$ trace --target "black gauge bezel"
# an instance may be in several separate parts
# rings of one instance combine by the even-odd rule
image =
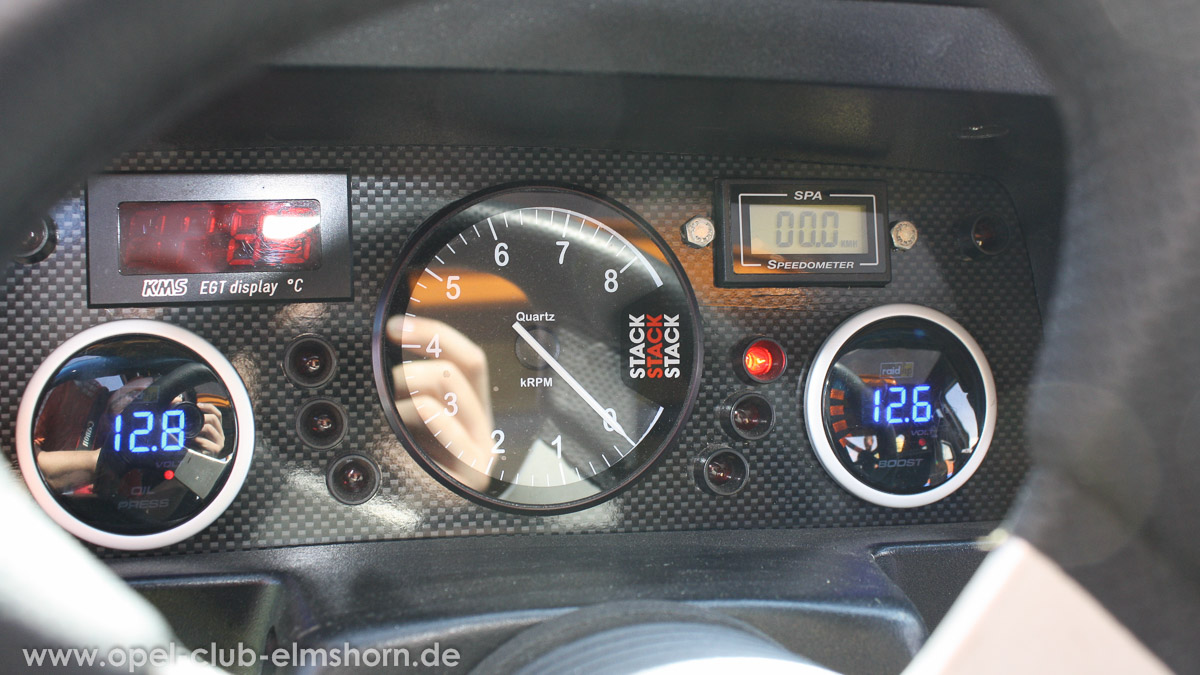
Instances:
[[[653,227],[634,211],[610,197],[575,185],[542,181],[503,184],[473,193],[439,210],[423,222],[408,238],[381,291],[372,328],[372,361],[377,394],[389,425],[411,457],[443,486],[472,502],[505,512],[523,515],[556,515],[582,510],[609,500],[630,487],[655,466],[675,443],[694,408],[703,371],[703,335],[699,318],[699,306],[687,275],[672,249]],[[692,375],[685,399],[675,422],[650,453],[640,444],[634,452],[645,453],[635,459],[636,467],[598,492],[581,499],[549,504],[528,504],[496,498],[463,484],[424,451],[400,417],[392,390],[384,336],[386,321],[397,311],[404,312],[412,295],[405,272],[418,255],[432,247],[436,250],[480,220],[466,214],[469,210],[506,195],[532,193],[558,194],[597,201],[640,230],[657,246],[681,287],[689,314],[688,322],[693,342],[691,362],[686,364]],[[405,289],[402,297],[396,296],[403,284]],[[610,470],[596,475],[607,476]]]

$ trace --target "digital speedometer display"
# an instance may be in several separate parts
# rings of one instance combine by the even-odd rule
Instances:
[[[746,206],[746,228],[750,235],[750,241],[747,247],[750,254],[836,253],[849,254],[864,254],[869,252],[870,214],[867,205],[860,203],[822,206],[811,206],[752,204]]]
[[[508,510],[547,513],[582,508],[612,495],[641,475],[669,445],[689,412],[698,383],[701,349],[694,297],[677,262],[649,226],[629,210],[596,195],[565,187],[519,186],[478,194],[435,215],[409,242],[381,300],[375,330],[375,376],[391,424],[412,455],[441,482],[469,498]]]
[[[888,215],[885,184],[877,181],[806,180],[727,180],[718,182],[716,246],[714,252],[715,284],[724,287],[780,287],[814,285],[883,285],[890,281],[890,248],[886,243]]]

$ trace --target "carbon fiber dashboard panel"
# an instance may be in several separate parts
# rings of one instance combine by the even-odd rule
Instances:
[[[473,535],[865,526],[994,520],[1004,516],[1028,467],[1023,428],[1026,390],[1042,331],[1027,253],[1020,237],[1004,255],[977,263],[960,255],[957,223],[976,212],[991,211],[1017,223],[1008,195],[994,180],[973,176],[743,158],[508,148],[413,147],[134,152],[111,167],[116,172],[332,171],[349,173],[354,260],[354,301],[287,305],[245,305],[101,310],[87,308],[83,190],[64,198],[52,214],[59,227],[59,248],[47,262],[9,270],[0,361],[5,364],[0,391],[0,441],[11,459],[16,411],[28,377],[54,347],[88,326],[119,318],[157,318],[196,331],[223,351],[243,375],[254,402],[259,435],[255,463],[240,495],[222,518],[194,538],[150,555],[276,547],[335,542]],[[584,512],[552,517],[519,517],[471,504],[441,487],[412,461],[391,432],[379,407],[371,375],[370,332],[378,292],[407,235],[440,207],[480,189],[515,180],[549,180],[573,183],[613,197],[642,215],[671,244],[688,273],[701,307],[706,359],[698,404],[678,443],[642,481],[612,501]],[[827,476],[809,447],[800,410],[802,367],[838,323],[862,309],[896,301],[936,307],[962,323],[980,343],[996,375],[999,409],[996,437],[980,470],[961,491],[938,503],[908,511],[868,505],[842,490]],[[883,288],[722,289],[713,287],[712,249],[689,249],[680,242],[679,226],[693,215],[710,213],[717,178],[818,178],[887,180],[891,219],[913,219],[922,236],[914,250],[893,254],[893,282]],[[737,340],[760,333],[781,341],[792,363],[779,382],[755,387],[775,404],[778,420],[774,432],[758,443],[733,443],[721,429],[714,410],[732,392],[749,388],[736,379],[729,354]],[[318,332],[338,347],[341,364],[335,380],[315,394],[300,391],[286,379],[279,364],[287,342],[302,332]],[[750,458],[753,476],[747,488],[730,499],[711,496],[693,486],[689,459],[714,442],[738,447]],[[352,451],[372,455],[383,469],[383,486],[376,499],[357,507],[341,505],[327,493],[323,472],[333,456]],[[339,447],[323,452],[305,447],[294,435],[296,408],[314,394],[342,402],[349,414],[351,429]]]

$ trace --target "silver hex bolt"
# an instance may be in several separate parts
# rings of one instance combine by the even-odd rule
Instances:
[[[894,247],[900,250],[909,250],[914,247],[918,239],[918,230],[913,222],[905,220],[894,222],[891,229],[891,236]]]
[[[715,236],[716,228],[711,219],[703,216],[696,216],[685,223],[682,229],[684,241],[687,245],[697,248],[703,248],[707,246],[714,240]]]

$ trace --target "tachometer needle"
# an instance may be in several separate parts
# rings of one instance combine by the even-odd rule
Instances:
[[[602,419],[605,423],[624,438],[633,448],[636,444],[627,434],[615,418],[615,414],[611,414],[604,409],[590,393],[586,391],[578,381],[568,373],[564,367],[517,321],[512,326],[517,333],[543,360],[547,362],[556,373],[565,380],[568,384]]]

